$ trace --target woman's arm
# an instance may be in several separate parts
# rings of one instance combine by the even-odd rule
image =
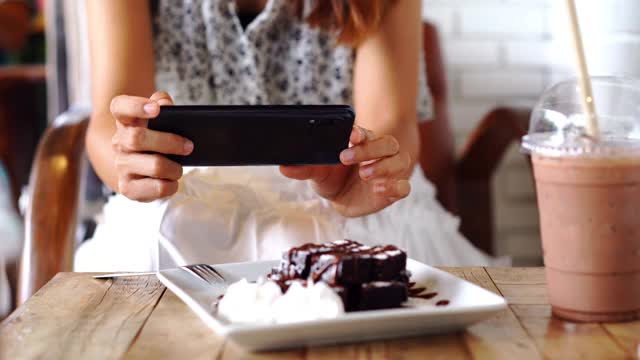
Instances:
[[[410,184],[408,180],[418,156],[419,140],[416,111],[417,98],[420,39],[420,22],[421,4],[419,0],[398,0],[386,15],[379,30],[358,47],[354,72],[354,99],[357,116],[357,126],[352,132],[350,139],[353,146],[341,153],[341,166],[288,166],[280,168],[283,174],[291,178],[312,181],[317,193],[330,200],[335,209],[345,216],[361,216],[376,212],[407,196],[410,192]]]
[[[112,138],[116,131],[116,123],[110,111],[111,100],[121,94],[148,97],[154,92],[154,61],[149,4],[147,0],[92,0],[87,3],[91,68],[92,98],[93,110],[86,139],[86,144],[89,157],[98,175],[108,186],[117,191],[118,180],[114,162],[115,154],[112,144]]]
[[[392,135],[399,142],[401,151],[408,153],[411,158],[410,171],[417,160],[420,143],[416,111],[418,88],[419,54],[421,47],[421,0],[397,0],[384,18],[379,31],[371,36],[357,48],[357,52],[354,73],[354,104],[356,109],[358,125],[371,130],[378,135]]]
[[[160,155],[147,153],[151,151],[164,154],[188,154],[193,146],[189,141],[175,135],[147,130],[147,119],[155,117],[159,112],[159,106],[172,104],[171,98],[165,93],[154,93],[154,58],[149,4],[148,0],[90,0],[88,4],[89,41],[90,45],[93,110],[86,138],[86,145],[90,159],[98,175],[108,186],[132,199],[143,201],[148,201],[173,194],[177,189],[177,181],[182,173],[182,167]]]

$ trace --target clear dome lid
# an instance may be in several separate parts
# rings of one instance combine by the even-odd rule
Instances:
[[[590,137],[586,129],[587,119],[584,113],[581,100],[581,92],[576,79],[561,82],[546,90],[532,112],[528,134],[522,139],[522,148],[524,152],[548,156],[586,155],[595,156],[624,155],[640,155],[640,79],[616,77],[592,77],[593,95],[600,133],[597,139]]]

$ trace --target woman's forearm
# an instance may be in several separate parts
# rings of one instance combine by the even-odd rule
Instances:
[[[358,118],[358,124],[373,131],[379,135],[393,135],[399,143],[401,152],[410,156],[412,169],[418,158],[420,144],[416,112],[421,44],[421,4],[419,0],[397,1],[385,15],[378,31],[365,40],[356,50],[356,57],[354,67],[354,102]]]
[[[378,119],[377,121],[373,121],[361,125],[376,133],[378,136],[385,135],[393,135],[400,145],[400,150],[409,154],[411,159],[411,163],[409,167],[412,171],[418,161],[420,150],[420,139],[418,125],[416,120],[411,121],[406,119],[411,115],[389,115],[389,119]]]
[[[117,96],[122,94],[149,97],[155,89],[154,74],[155,74],[151,15],[148,1],[140,0],[111,0],[107,1],[93,0],[87,2],[87,19],[91,65],[92,101],[93,111],[86,138],[86,145],[89,158],[98,176],[112,189],[118,192],[118,174],[116,167],[112,139],[116,131],[116,121],[110,110],[111,101]]]
[[[115,168],[114,156],[114,152],[112,148],[112,138],[115,132],[115,121],[110,113],[104,114],[94,113],[87,131],[86,140],[86,146],[89,159],[95,171],[102,181],[111,189],[117,192],[118,188],[117,172]]]
[[[410,155],[411,163],[409,168],[412,172],[419,159],[420,147],[420,141],[419,130],[417,124],[414,126],[406,126],[393,134],[396,138],[400,144],[401,151],[405,151]]]

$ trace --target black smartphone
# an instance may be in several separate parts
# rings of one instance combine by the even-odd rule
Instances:
[[[194,142],[194,150],[189,156],[171,155],[167,157],[185,166],[277,165],[336,164],[340,162],[339,157],[340,152],[348,147],[349,139],[355,118],[355,113],[349,105],[274,105],[240,106],[230,105],[228,106],[163,106],[158,117],[149,120],[148,125],[150,129],[178,134]]]

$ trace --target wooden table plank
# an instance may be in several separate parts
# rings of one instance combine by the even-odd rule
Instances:
[[[225,338],[218,337],[191,309],[174,294],[170,291],[165,291],[157,306],[144,325],[141,331],[125,355],[125,359],[175,359],[179,358],[190,359],[214,359],[221,353]]]
[[[464,334],[464,342],[475,359],[537,359],[542,357],[534,343],[520,323],[511,309],[507,309],[497,316],[470,327]],[[484,268],[477,267],[467,268],[443,268],[443,269],[497,294],[500,295],[500,291],[495,285]]]
[[[487,271],[501,293],[507,300],[511,304],[529,304],[536,305],[548,303],[546,288],[546,282],[543,268],[487,268]]]
[[[540,350],[547,357],[561,359],[618,359],[629,358],[631,354],[623,350],[609,335],[600,324],[595,323],[585,324],[579,324],[563,321],[551,316],[550,305],[528,305],[514,305],[513,308],[520,321],[534,340]]]
[[[51,358],[74,359],[103,358],[110,359],[120,358],[127,350],[129,346],[154,308],[165,289],[154,276],[127,278],[112,280],[95,280],[85,273],[60,273],[4,322],[0,328],[0,358],[5,359]]]
[[[218,337],[172,293],[168,291],[153,277],[124,278],[113,281],[100,281],[91,279],[89,274],[60,274],[0,325],[0,359],[27,358],[124,358],[280,359],[420,359],[424,358],[461,359],[501,359],[556,358],[560,359],[583,358],[637,358],[640,344],[640,322],[609,324],[576,324],[552,318],[546,299],[543,269],[446,268],[444,269],[496,293],[503,293],[510,301],[510,308],[496,317],[473,326],[463,333],[435,336],[422,336],[383,341],[280,352],[250,353],[230,342]]]
[[[346,345],[340,345],[325,347],[316,347],[307,349],[306,360],[336,359],[443,359],[470,359],[470,356],[466,350],[459,334],[452,334],[450,335],[443,335],[419,336],[385,341]]]
[[[486,269],[495,285],[506,285],[510,284],[517,285],[546,285],[546,281],[544,269],[543,267],[494,267]]]
[[[619,346],[623,348],[627,353],[633,355],[636,359],[640,359],[640,321],[635,321],[633,322],[618,323],[612,324],[608,323],[602,325],[607,332],[613,337],[614,337]]]
[[[233,360],[237,359],[256,360],[299,360],[305,358],[306,350],[302,349],[285,351],[277,351],[253,353],[248,351],[232,342],[226,341],[222,350],[222,352],[218,358],[222,360]]]
[[[546,284],[543,268],[514,268],[512,272],[508,269],[488,268],[488,272],[498,288],[509,302],[512,309],[520,322],[534,341],[539,350],[545,357],[561,359],[614,359],[630,357],[630,353],[625,351],[611,335],[599,324],[579,324],[563,321],[552,316],[546,293]]]
[[[471,355],[464,344],[463,335],[459,334],[415,337],[395,340],[387,342],[387,353],[390,356],[386,358],[399,359],[440,359],[444,360],[453,359],[472,359]]]

